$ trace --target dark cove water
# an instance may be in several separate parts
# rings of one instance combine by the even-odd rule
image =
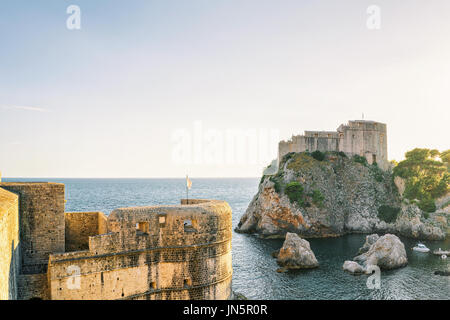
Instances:
[[[415,240],[402,238],[407,250],[409,262],[407,267],[381,273],[381,290],[369,290],[366,285],[367,276],[353,276],[342,271],[343,262],[352,258],[364,242],[365,235],[350,235],[338,238],[322,239],[309,239],[312,248],[320,264],[320,268],[312,270],[290,272],[281,274],[276,272],[277,266],[276,261],[271,256],[271,252],[281,247],[282,240],[263,240],[251,235],[244,235],[233,232],[233,289],[252,299],[450,299],[450,279],[432,274],[436,270],[447,270],[450,259],[444,260],[430,254],[413,252],[411,248],[416,244]],[[184,179],[43,179],[2,179],[6,181],[44,181],[61,182],[66,185],[66,211],[102,211],[107,214],[119,207],[171,204],[178,204],[180,199],[186,196]],[[221,199],[227,201],[233,209],[233,228],[237,226],[238,222],[257,190],[259,179],[255,178],[240,179],[194,179],[190,197],[199,198]],[[430,249],[440,248],[450,248],[450,240],[444,241],[424,241]]]

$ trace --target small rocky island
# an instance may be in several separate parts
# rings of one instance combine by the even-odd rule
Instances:
[[[319,266],[319,264],[312,250],[308,241],[301,238],[295,233],[287,233],[286,238],[281,249],[275,252],[273,256],[277,258],[277,263],[282,267],[276,271],[283,272],[292,269],[308,269],[315,268]]]
[[[354,274],[365,273],[371,273],[371,266],[377,266],[383,270],[387,270],[399,268],[407,265],[408,261],[404,244],[400,240],[397,236],[391,234],[387,234],[381,237],[376,234],[366,236],[366,241],[363,246],[359,251],[360,255],[354,258],[355,261],[345,261],[342,269]]]
[[[243,233],[254,233],[266,238],[284,238],[288,231],[307,238],[340,236],[350,233],[390,233],[418,239],[437,240],[445,239],[448,232],[449,198],[448,194],[438,201],[434,210],[428,210],[417,201],[402,197],[405,190],[405,180],[393,174],[391,169],[383,170],[375,163],[369,164],[365,158],[357,155],[350,156],[342,152],[324,152],[316,151],[311,152],[292,152],[284,155],[280,161],[278,171],[272,175],[263,175],[258,190],[235,231]],[[416,149],[420,151],[428,149]]]

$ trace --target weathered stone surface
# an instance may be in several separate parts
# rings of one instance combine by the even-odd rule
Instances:
[[[175,300],[198,299],[227,299],[232,297],[231,287],[232,279],[231,241],[232,233],[231,208],[225,201],[189,199],[189,204],[182,199],[182,205],[122,208],[114,210],[107,218],[107,233],[89,237],[89,250],[50,255],[48,271],[49,277],[48,281],[51,299],[164,299]],[[79,289],[67,288],[66,282],[71,273],[70,265],[80,266],[79,272],[81,281]]]
[[[348,261],[345,261],[343,266],[343,270],[349,272],[353,274],[360,274],[365,272],[365,269],[355,261],[351,261],[347,260]]]
[[[359,250],[359,254],[362,254],[368,251],[373,244],[379,239],[379,236],[377,234],[374,234],[366,236],[366,240],[363,246]]]
[[[66,252],[85,250],[89,250],[89,237],[107,233],[107,217],[101,212],[65,212],[65,244]]]
[[[283,238],[287,232],[296,233],[303,237],[328,237],[339,236],[349,233],[391,233],[421,239],[440,240],[445,239],[448,229],[446,214],[438,212],[431,214],[427,220],[424,214],[414,203],[403,203],[392,181],[391,173],[378,170],[374,167],[360,164],[349,158],[338,154],[326,154],[325,161],[318,161],[304,153],[293,153],[291,157],[281,163],[278,173],[274,176],[266,176],[262,178],[258,191],[238,224],[236,232],[256,233],[263,237],[272,238]],[[292,203],[282,187],[293,181],[299,182],[304,189],[304,204]],[[401,209],[395,222],[387,223],[379,218],[378,210],[381,205],[387,205]],[[320,204],[314,203],[311,195],[316,189],[325,198]],[[277,191],[274,181],[279,182]]]
[[[315,268],[319,266],[319,264],[312,250],[311,250],[309,242],[301,238],[297,234],[291,233],[287,233],[286,238],[281,249],[280,250],[277,257],[277,263],[281,266],[287,269],[294,269]]]
[[[400,196],[404,196],[403,195],[405,188],[406,184],[405,180],[398,176],[397,175],[394,179],[394,184],[395,184],[400,195]]]
[[[408,261],[404,245],[397,236],[390,234],[386,234],[378,239],[370,248],[367,252],[354,258],[354,260],[362,263],[366,269],[369,265],[376,265],[382,269],[393,269],[402,267],[407,265]]]
[[[17,299],[18,294],[17,283],[17,279],[20,269],[19,234],[19,210],[18,195],[0,188],[0,300]]]
[[[307,151],[312,152],[317,150],[322,151],[342,151],[349,155],[364,155],[369,164],[377,162],[379,166],[385,170],[389,168],[387,152],[387,133],[386,124],[373,121],[358,120],[354,121],[350,121],[346,124],[341,124],[336,131],[305,131],[304,135],[293,136],[289,141],[280,141],[278,149],[278,160],[281,162],[282,157],[291,152],[303,152]]]
[[[232,212],[230,206],[224,201],[195,199],[181,200],[181,205],[115,209],[107,219],[100,212],[68,213],[64,216],[64,185],[51,183],[0,183],[0,299],[120,299],[166,299],[171,300],[194,299],[231,299],[232,269],[231,242],[232,234]],[[80,250],[70,252],[64,251],[66,241],[70,250]]]

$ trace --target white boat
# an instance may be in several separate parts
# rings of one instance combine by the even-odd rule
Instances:
[[[425,253],[430,251],[431,250],[424,245],[425,244],[419,243],[414,247],[413,248],[414,251],[423,252]]]

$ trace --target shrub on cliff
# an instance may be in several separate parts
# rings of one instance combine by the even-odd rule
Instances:
[[[282,185],[277,176],[271,176],[269,180],[274,183],[274,188],[275,192],[280,193],[282,189]]]
[[[395,222],[400,211],[400,208],[397,208],[386,205],[383,205],[378,208],[378,217],[381,218],[379,219],[388,223],[392,223]]]
[[[367,165],[368,163],[367,164],[367,159],[363,156],[358,155],[354,155],[353,157],[353,161],[359,163],[363,165]]]
[[[325,198],[319,190],[313,190],[312,195],[311,193],[312,201],[316,206],[321,207],[323,206],[323,202]]]
[[[434,212],[436,211],[436,207],[435,203],[433,199],[424,199],[419,202],[418,207],[426,213]],[[426,218],[430,215],[425,214],[424,217]]]
[[[317,150],[313,152],[312,151],[311,155],[313,158],[319,161],[323,161],[325,158],[325,153],[322,152],[318,150]]]
[[[381,182],[383,181],[383,172],[378,166],[376,162],[374,162],[370,168],[370,170],[372,174],[376,181]]]
[[[291,182],[285,187],[285,192],[291,202],[292,203],[296,203],[301,206],[303,206],[304,202],[303,197],[303,193],[304,189],[302,185],[298,182]]]

